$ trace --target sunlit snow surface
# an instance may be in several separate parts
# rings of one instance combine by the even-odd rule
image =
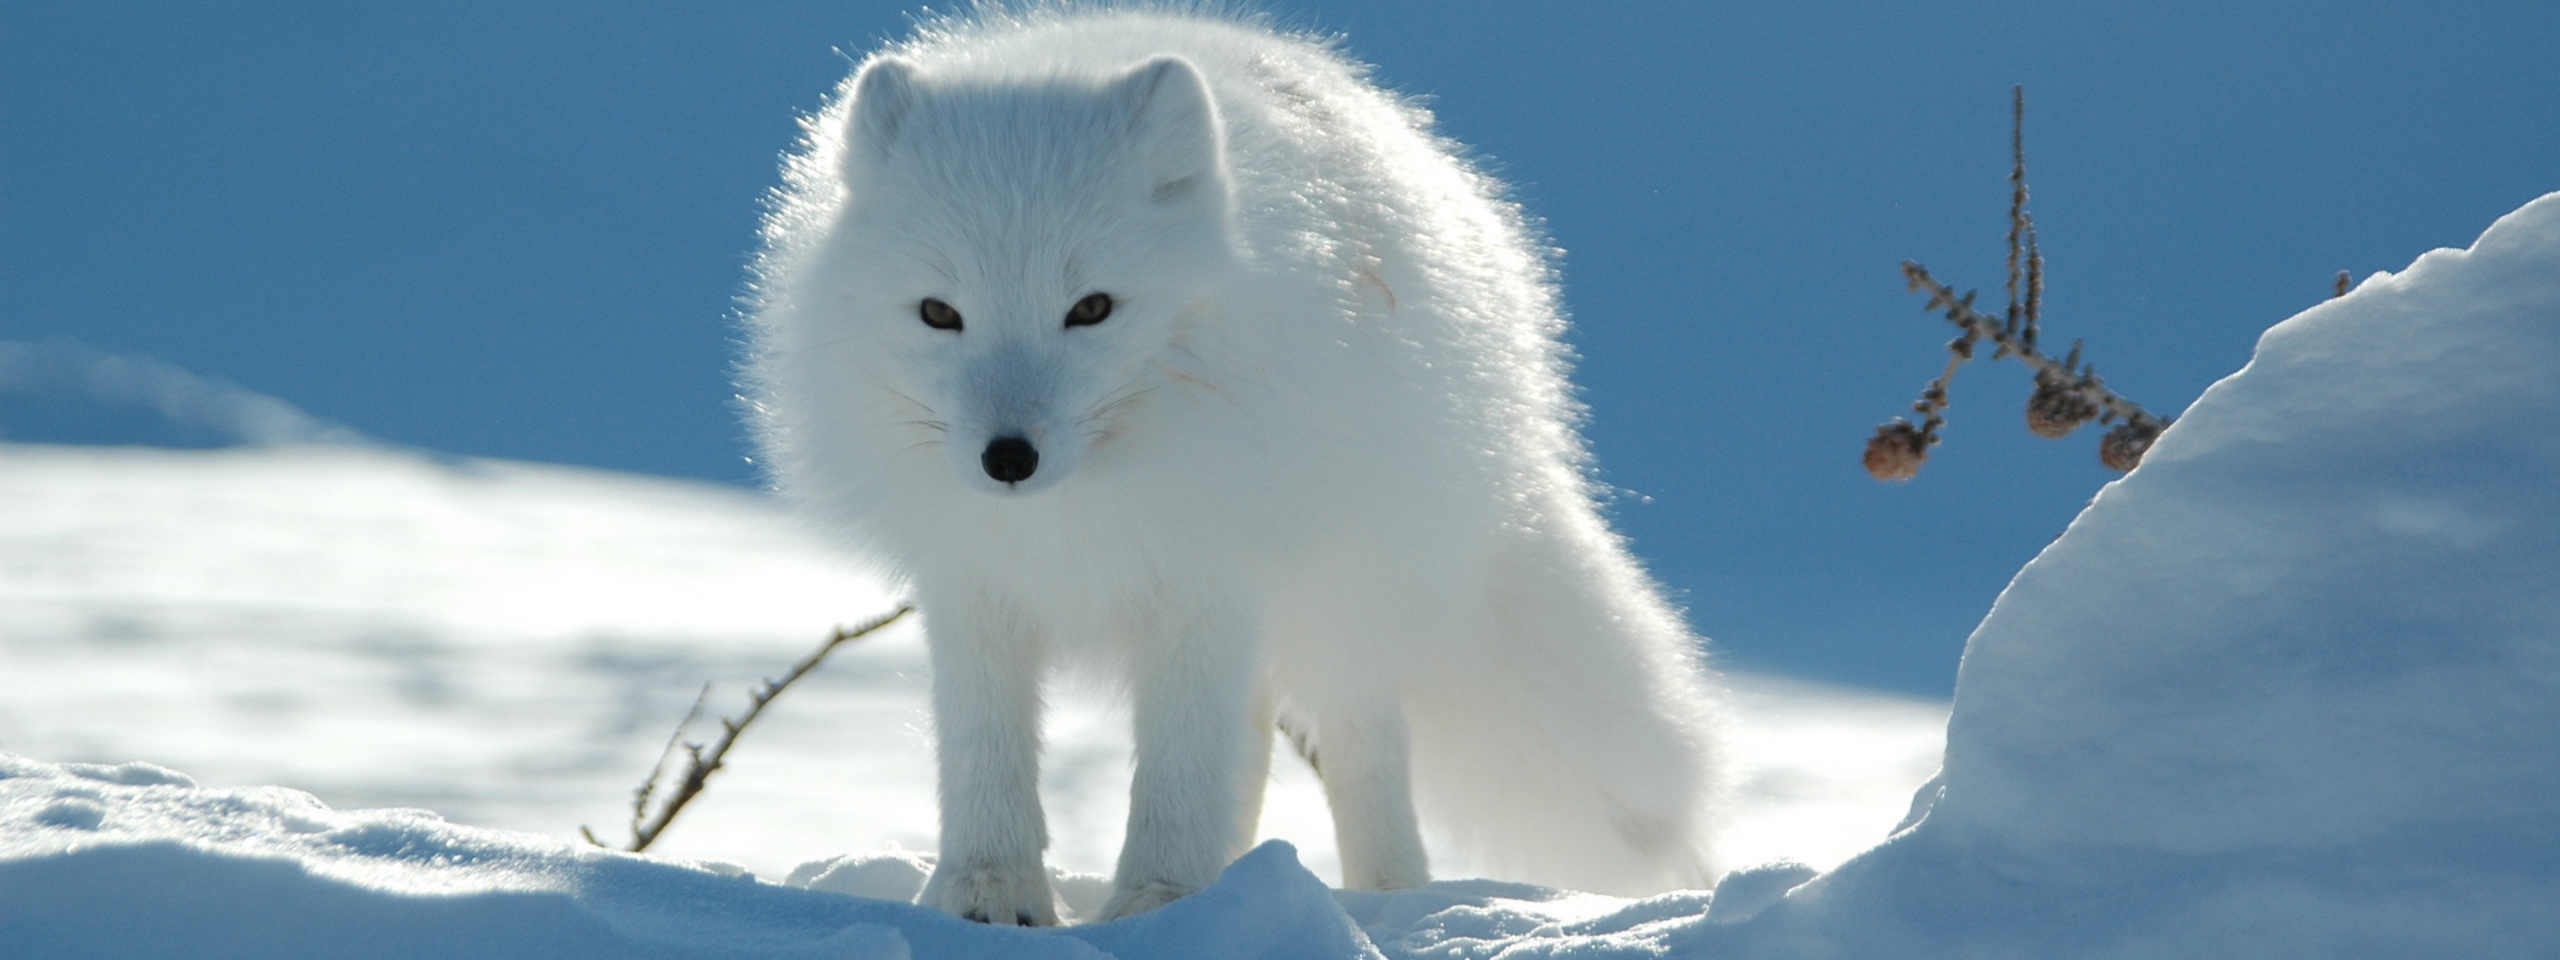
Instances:
[[[2200,397],[2136,472],[2107,488],[2003,593],[1969,643],[1946,726],[1944,772],[1905,828],[1814,878],[1803,865],[1744,869],[1705,890],[1632,901],[1464,879],[1391,894],[1329,891],[1285,843],[1260,846],[1210,888],[1131,920],[1038,933],[977,926],[897,902],[923,875],[914,857],[877,851],[930,835],[913,635],[882,637],[795,692],[670,843],[670,854],[744,861],[770,880],[782,865],[850,852],[766,883],[727,867],[609,853],[564,838],[569,823],[614,821],[619,794],[699,678],[769,674],[812,641],[813,623],[856,618],[886,603],[745,495],[542,468],[427,464],[383,453],[308,449],[220,455],[0,449],[4,744],[46,759],[135,758],[190,767],[209,787],[159,767],[0,760],[0,946],[16,957],[1372,957],[2560,957],[2560,481],[2560,193],[2503,218],[2468,251],[2438,251],[2270,329],[2251,364]],[[1934,707],[1743,677],[1738,725],[1755,784],[1733,827],[1732,863],[1790,854],[1826,866],[1898,820],[1902,788],[1931,766]],[[1109,857],[1126,752],[1107,713],[1071,700],[1056,720],[1048,784],[1061,865],[1092,870]],[[1296,839],[1323,868],[1323,812],[1286,762],[1268,834]],[[428,804],[470,828],[418,811],[344,809],[384,802]]]
[[[614,839],[626,835],[627,797],[705,681],[718,681],[705,710],[736,713],[749,685],[807,654],[831,627],[890,609],[893,599],[760,496],[724,488],[551,466],[431,460],[407,453],[333,446],[190,451],[0,445],[0,707],[0,749],[49,760],[160,762],[214,785],[292,785],[341,808],[414,805],[459,822],[572,837],[582,823]],[[657,850],[744,864],[769,877],[823,855],[934,847],[935,825],[920,632],[905,623],[838,653],[773,707]],[[1945,705],[1801,682],[1735,677],[1747,788],[1723,855],[1734,864],[1788,857],[1826,867],[1880,839],[1939,761]],[[1107,873],[1121,834],[1129,761],[1125,716],[1072,688],[1061,690],[1043,766],[1057,865]],[[1312,774],[1283,753],[1264,834],[1291,840],[1318,873],[1335,875],[1330,822]]]

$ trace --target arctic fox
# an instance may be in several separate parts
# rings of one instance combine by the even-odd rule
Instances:
[[[1700,883],[1721,770],[1717,705],[1694,638],[1595,508],[1547,251],[1499,186],[1433,133],[1424,110],[1379,88],[1325,41],[1185,11],[1043,8],[938,21],[865,60],[811,120],[769,213],[754,281],[745,380],[757,435],[779,488],[907,582],[927,620],[939,765],[942,853],[920,902],[988,923],[1055,924],[1038,787],[1042,675],[1054,666],[1090,666],[1125,684],[1137,751],[1128,826],[1105,919],[1150,909],[1206,885],[1253,839],[1276,723],[1317,768],[1333,813],[1346,887],[1398,889],[1429,880],[1421,822],[1515,879],[1630,894]]]

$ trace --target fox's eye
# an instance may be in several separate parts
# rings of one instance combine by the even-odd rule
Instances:
[[[920,317],[926,325],[935,329],[957,331],[961,329],[963,324],[961,314],[948,304],[937,299],[925,298],[919,306]]]
[[[1072,306],[1065,319],[1066,327],[1086,326],[1100,323],[1110,315],[1114,305],[1111,297],[1103,293],[1093,293],[1079,300]]]

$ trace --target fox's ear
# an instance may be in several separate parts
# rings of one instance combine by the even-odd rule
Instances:
[[[1189,61],[1168,54],[1143,62],[1116,82],[1116,93],[1126,113],[1127,128],[1152,198],[1160,202],[1225,202],[1228,188],[1223,149],[1223,129],[1206,80]]]
[[[847,133],[847,161],[878,158],[893,145],[912,106],[914,97],[913,65],[897,57],[880,57],[865,65],[856,77]]]

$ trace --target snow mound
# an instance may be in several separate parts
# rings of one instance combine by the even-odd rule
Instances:
[[[2560,193],[2501,218],[2468,251],[2440,250],[2270,329],[2249,366],[2207,390],[2131,475],[2111,485],[2007,588],[1969,642],[1959,677],[1940,791],[1916,828],[1793,895],[1760,922],[1851,955],[2192,956],[2553,956],[2560,946],[2560,648]]]
[[[987,927],[903,902],[844,895],[828,888],[844,863],[810,864],[792,885],[768,883],[731,868],[618,853],[530,835],[459,826],[418,810],[334,811],[302,792],[273,787],[233,790],[198,787],[182,774],[149,765],[47,764],[0,754],[0,940],[18,960],[121,957],[552,958],[734,957],[851,960],[919,958],[1304,958],[1381,956],[1323,884],[1299,865],[1289,844],[1272,841],[1233,864],[1216,884],[1159,911],[1115,923],[1042,931]],[[1422,902],[1420,914],[1493,899],[1459,892],[1462,884],[1372,898],[1377,903]],[[1505,885],[1501,891],[1522,904],[1557,897],[1552,892]]]

